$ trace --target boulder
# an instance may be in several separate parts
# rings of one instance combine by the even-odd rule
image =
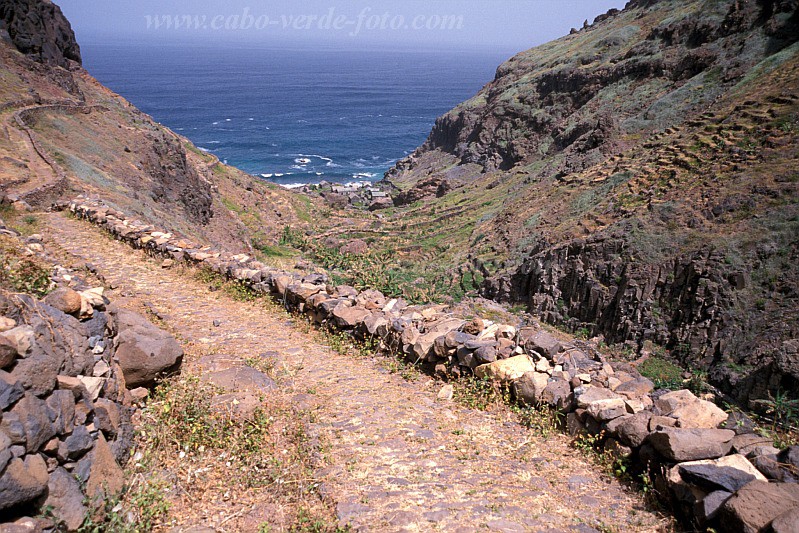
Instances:
[[[91,450],[94,444],[94,440],[84,425],[80,425],[75,427],[71,434],[63,441],[59,444],[57,453],[60,461],[64,463],[70,461],[78,459]]]
[[[17,355],[23,357],[30,351],[35,341],[35,336],[33,328],[30,326],[24,324],[13,328],[3,333],[2,336],[3,340],[13,347]]]
[[[654,383],[645,377],[638,377],[638,378],[622,383],[616,387],[615,392],[624,396],[630,399],[640,398],[649,394],[654,390]]]
[[[731,441],[735,434],[731,430],[713,429],[704,429],[666,428],[650,434],[647,440],[660,454],[672,461],[678,462],[717,458],[726,455],[731,448]]]
[[[75,411],[75,398],[72,392],[67,390],[56,390],[47,398],[46,402],[49,418],[52,422],[53,428],[57,435],[64,435],[72,431],[74,423]]]
[[[589,414],[595,419],[599,421],[609,421],[620,417],[626,414],[627,410],[625,400],[618,398],[610,398],[591,402],[586,408]]]
[[[513,385],[515,397],[522,403],[526,405],[536,405],[542,401],[543,394],[549,380],[548,374],[541,373],[533,371],[534,372],[527,372],[517,381]]]
[[[152,385],[158,377],[176,371],[180,366],[183,356],[183,350],[172,336],[153,325],[140,315],[127,310],[114,307],[110,309],[117,334],[114,341],[116,348],[115,356],[118,360],[128,387],[132,388]]]
[[[438,338],[442,337],[442,333],[435,332],[430,332],[420,335],[413,344],[413,351],[415,356],[420,360],[425,360],[431,353],[434,344]]]
[[[747,434],[737,435],[732,439],[732,448],[734,452],[745,456],[757,448],[764,446],[771,446],[773,442],[771,439],[752,433]]]
[[[79,484],[73,475],[68,472],[63,468],[58,467],[50,474],[47,486],[47,497],[43,506],[50,508],[53,515],[65,526],[67,531],[77,531],[81,526],[88,511],[87,507],[83,503],[84,497]]]
[[[5,410],[10,406],[21,398],[25,393],[24,389],[21,383],[13,378],[10,374],[0,370],[0,410]]]
[[[799,532],[799,508],[794,508],[782,514],[773,521],[771,525],[772,531],[774,533],[794,533]]]
[[[623,401],[625,398],[606,388],[588,385],[576,388],[574,391],[574,396],[577,403],[578,407],[586,409],[593,403],[598,401],[611,399]]]
[[[766,481],[765,477],[742,455],[734,454],[714,460],[705,460],[688,462],[679,464],[679,472],[682,478],[689,482],[711,491],[722,490],[733,493],[746,485],[750,482],[755,480]]]
[[[527,354],[514,357],[478,366],[475,370],[475,375],[479,378],[486,378],[492,380],[508,382],[516,380],[522,377],[525,373],[534,371],[534,366]]]
[[[616,426],[616,433],[621,441],[633,447],[638,447],[642,445],[649,434],[649,424],[652,414],[645,411],[636,414],[626,418]]]
[[[369,334],[374,336],[385,337],[388,331],[389,321],[380,313],[375,312],[371,314],[364,319],[364,326]]]
[[[778,460],[784,464],[793,466],[794,468],[799,469],[799,446],[791,446],[781,451],[778,455]]]
[[[796,468],[781,462],[777,459],[777,454],[771,455],[755,455],[751,460],[753,465],[768,479],[788,483],[799,483],[799,472]]]
[[[91,454],[91,464],[89,478],[86,484],[86,494],[93,502],[118,495],[122,491],[124,484],[124,473],[115,460],[113,453],[102,433],[98,433],[93,452]]]
[[[343,328],[353,328],[364,323],[365,319],[371,314],[371,312],[361,307],[353,306],[348,306],[344,303],[341,303],[333,309],[332,314],[333,315],[335,324]]]
[[[496,362],[498,357],[497,349],[492,346],[481,346],[474,351],[474,356],[479,364],[486,364]]]
[[[16,327],[17,323],[14,319],[2,316],[0,316],[0,332],[5,332],[10,330]]]
[[[567,411],[571,410],[574,400],[571,386],[568,381],[561,378],[553,378],[548,383],[542,395],[542,401],[547,404],[561,411]]]
[[[727,500],[719,514],[720,523],[724,524],[727,531],[736,531],[744,533],[756,533],[765,531],[773,521],[789,511],[799,508],[799,484],[773,483],[761,481],[752,481]]]
[[[94,404],[94,410],[95,414],[94,423],[107,437],[112,438],[116,437],[120,431],[120,427],[123,422],[123,412],[118,404],[105,398],[99,398]]]
[[[47,407],[45,402],[28,393],[14,406],[11,412],[16,415],[24,430],[25,438],[25,445],[28,453],[36,453],[52,438],[56,435],[56,429],[49,417]]]
[[[28,455],[23,458],[15,458],[11,460],[0,478],[0,510],[8,509],[31,501],[39,497],[46,491],[49,477],[45,460],[38,454]]]
[[[661,415],[668,416],[677,420],[680,428],[715,428],[727,420],[728,414],[711,402],[697,398],[694,394],[687,390],[680,390],[668,393],[658,398],[655,404]]]
[[[718,490],[708,494],[694,508],[694,512],[700,524],[703,525],[712,520],[717,516],[722,507],[732,495],[732,493],[722,490]]]
[[[0,368],[5,368],[11,365],[16,360],[18,353],[16,344],[0,333]]]
[[[249,366],[238,366],[219,371],[203,374],[202,379],[224,390],[232,392],[248,390],[255,392],[272,390],[276,388],[275,382],[265,374]]]
[[[55,290],[46,296],[43,301],[48,305],[61,311],[66,314],[74,316],[81,312],[82,304],[81,297],[79,293],[67,287],[62,287]]]
[[[524,346],[529,350],[535,351],[544,356],[551,358],[561,350],[561,343],[555,337],[548,333],[543,331],[539,331],[535,333],[525,341]]]

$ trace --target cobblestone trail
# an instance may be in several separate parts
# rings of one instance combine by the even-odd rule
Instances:
[[[502,415],[471,410],[454,403],[435,400],[440,385],[426,376],[409,382],[370,359],[338,354],[312,336],[293,327],[284,314],[267,312],[262,305],[238,302],[177,270],[162,269],[157,261],[112,239],[87,223],[60,213],[45,214],[48,248],[71,255],[74,261],[92,263],[113,289],[114,298],[124,297],[148,303],[187,345],[206,345],[206,352],[245,358],[264,353],[274,356],[291,379],[282,386],[293,387],[295,395],[315,411],[313,432],[325,443],[324,466],[318,473],[321,495],[331,502],[342,525],[349,524],[355,530],[382,531],[639,531],[655,531],[664,523],[660,517],[644,508],[640,496],[626,491],[618,482],[605,478],[559,434],[545,440]],[[190,358],[184,364],[190,369],[198,364]]]

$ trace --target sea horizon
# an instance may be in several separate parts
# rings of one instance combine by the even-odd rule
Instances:
[[[510,57],[506,51],[478,51],[471,49],[432,49],[427,47],[392,49],[331,46],[241,42],[209,43],[145,43],[134,41],[101,43],[88,39],[83,46],[84,65],[93,76],[158,121],[224,162],[278,184],[291,186],[327,182],[378,181],[397,160],[404,158],[425,141],[436,118],[475,94],[485,84],[492,80],[498,64]]]

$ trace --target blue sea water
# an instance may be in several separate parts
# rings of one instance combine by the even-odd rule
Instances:
[[[85,66],[97,79],[161,123],[192,140],[198,146],[246,172],[281,184],[314,183],[324,180],[342,182],[380,179],[385,171],[424,142],[436,118],[475,93],[493,78],[497,66],[510,55],[505,51],[483,52],[452,50],[355,51],[290,48],[259,48],[236,45],[194,46],[86,43],[82,46]]]

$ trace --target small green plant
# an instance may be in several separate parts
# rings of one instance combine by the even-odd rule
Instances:
[[[303,507],[299,509],[296,519],[296,523],[289,529],[290,533],[345,533],[351,530],[349,527],[343,527],[330,524],[326,518],[315,514],[310,510]]]
[[[654,384],[656,388],[675,390],[683,388],[682,369],[678,366],[663,358],[654,355],[645,360],[638,368],[641,375],[651,380]]]
[[[101,503],[99,508],[95,507],[86,517],[78,532],[83,533],[101,533],[109,531],[116,533],[128,533],[151,532],[167,514],[170,507],[165,495],[166,483],[155,478],[150,478],[132,487],[127,488],[119,498],[108,499]]]
[[[766,414],[771,416],[776,424],[788,428],[797,424],[797,414],[799,414],[799,399],[791,398],[787,392],[782,390],[778,389],[775,394],[768,392],[768,399],[761,399],[753,401],[755,404],[765,409]]]
[[[0,286],[11,291],[28,293],[40,298],[46,295],[51,290],[52,286],[50,275],[50,266],[37,258],[25,256],[22,252],[18,243],[7,237],[3,237],[0,241]]]
[[[546,405],[542,404],[538,406],[517,406],[513,409],[517,415],[520,424],[532,430],[544,438],[548,438],[552,435],[557,433],[562,426],[563,418],[563,413]]]
[[[486,378],[469,377],[460,381],[455,384],[453,399],[468,408],[484,411],[499,405],[505,405],[509,403],[509,390],[498,383]]]

